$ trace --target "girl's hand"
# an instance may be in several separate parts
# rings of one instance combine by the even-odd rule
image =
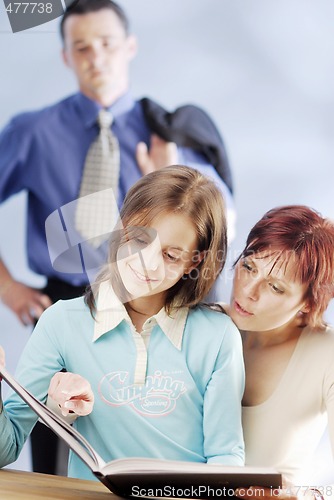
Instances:
[[[88,381],[79,375],[68,372],[57,372],[52,378],[48,390],[48,394],[58,405],[63,415],[66,416],[71,412],[72,412],[80,416],[85,416],[91,413],[94,403],[94,394]]]

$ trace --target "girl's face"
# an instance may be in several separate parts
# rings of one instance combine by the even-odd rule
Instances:
[[[240,330],[249,331],[267,331],[282,327],[295,319],[299,311],[307,312],[307,307],[305,297],[307,286],[295,280],[294,269],[295,264],[293,258],[287,262],[279,260],[273,268],[277,255],[258,254],[241,258],[236,266],[230,306],[230,316]]]
[[[117,254],[117,262],[118,270],[124,286],[132,298],[145,297],[155,295],[167,291],[185,274],[190,272],[199,263],[197,247],[198,243],[195,228],[192,222],[188,217],[177,214],[165,214],[155,218],[149,227],[138,228],[138,230],[129,232],[129,241],[120,247]]]

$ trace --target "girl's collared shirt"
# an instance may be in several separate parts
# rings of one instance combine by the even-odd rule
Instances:
[[[145,321],[142,332],[137,332],[124,305],[119,299],[112,288],[110,282],[103,282],[99,288],[97,300],[97,308],[95,318],[93,342],[108,332],[115,329],[122,321],[126,321],[130,328],[136,348],[137,355],[134,373],[134,384],[140,386],[145,384],[147,368],[147,348],[153,327],[158,324],[163,332],[166,336],[179,351],[181,348],[183,334],[189,309],[185,307],[173,310],[169,316],[163,307],[156,315],[154,315]]]
[[[184,327],[180,327],[181,319],[173,320],[160,312],[152,320],[153,324],[147,344],[141,343],[147,354],[145,384],[136,384],[135,372],[144,378],[137,364],[138,354],[130,326],[120,308],[117,314],[119,323],[110,331],[110,323],[101,328],[99,338],[94,337],[95,322],[82,298],[59,301],[44,312],[24,349],[16,374],[17,380],[39,399],[45,401],[50,380],[54,374],[64,368],[70,372],[79,374],[90,382],[95,398],[94,409],[90,415],[78,418],[73,424],[105,461],[126,457],[143,457],[200,462],[221,463],[227,465],[244,465],[244,447],[241,423],[241,400],[244,388],[244,372],[240,334],[230,319],[222,313],[201,306],[188,310]],[[4,410],[0,415],[0,468],[14,461],[37,419],[33,411],[14,393],[4,403]],[[69,476],[93,480],[92,475],[80,458],[70,453]]]

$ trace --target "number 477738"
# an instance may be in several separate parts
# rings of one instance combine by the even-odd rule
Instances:
[[[6,8],[6,11],[10,14],[31,14],[36,13],[40,14],[47,13],[49,14],[52,13],[52,3],[22,2],[10,2]]]

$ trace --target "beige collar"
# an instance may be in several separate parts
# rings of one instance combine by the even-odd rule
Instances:
[[[97,307],[95,316],[93,342],[100,338],[104,334],[114,329],[123,321],[126,321],[133,329],[133,325],[126,309],[117,296],[107,280],[100,285],[97,300]],[[161,329],[167,337],[177,349],[181,350],[183,335],[189,308],[183,307],[174,310],[168,315],[164,308],[145,322],[144,327],[148,322],[152,323],[152,320],[159,325]]]

